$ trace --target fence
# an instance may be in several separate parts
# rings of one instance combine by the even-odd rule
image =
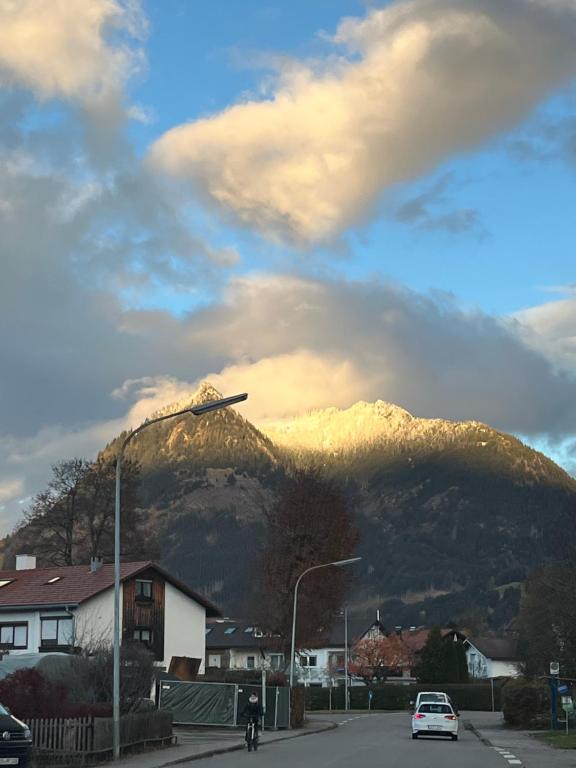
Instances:
[[[224,683],[206,683],[175,681],[165,681],[160,684],[159,711],[170,711],[173,715],[174,723],[185,725],[213,725],[235,727],[243,723],[242,712],[248,700],[249,695],[254,692],[261,696],[261,686]],[[266,686],[264,728],[285,728],[289,726],[290,693],[288,687]]]
[[[81,765],[91,757],[105,757],[107,753],[112,753],[113,737],[113,718],[85,717],[73,719],[58,718],[54,719],[35,719],[28,721],[31,732],[33,745],[36,753],[43,756],[66,757],[74,757],[74,765]],[[124,749],[147,744],[165,742],[172,739],[172,713],[156,711],[122,716],[120,725],[121,747]]]

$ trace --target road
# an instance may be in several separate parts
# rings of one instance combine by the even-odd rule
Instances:
[[[510,764],[503,756],[484,744],[472,733],[461,728],[459,742],[435,738],[420,738],[414,742],[411,738],[410,717],[407,713],[353,715],[330,719],[341,721],[337,729],[324,733],[297,738],[261,746],[257,753],[235,752],[210,758],[210,768],[241,768],[258,765],[277,768],[383,768],[507,768]],[[180,764],[198,768],[198,761]]]

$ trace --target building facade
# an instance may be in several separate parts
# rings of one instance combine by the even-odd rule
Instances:
[[[79,650],[111,646],[113,637],[114,573],[113,565],[94,560],[90,566],[35,568],[35,557],[18,555],[16,570],[0,572],[0,653],[72,652]],[[153,562],[121,563],[121,637],[123,643],[141,642],[151,650],[158,665],[168,667],[172,658],[183,656],[199,660],[200,669],[204,667],[206,617],[216,617],[220,613],[215,606]]]
[[[521,673],[521,666],[517,650],[517,640],[513,638],[479,637],[477,638],[466,638],[465,643],[466,653],[469,673],[472,678],[481,679],[486,679],[502,677],[518,677]]]

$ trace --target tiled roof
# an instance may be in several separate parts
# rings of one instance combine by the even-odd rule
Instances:
[[[207,650],[218,650],[242,648],[265,648],[271,645],[271,638],[256,636],[255,634],[258,630],[254,623],[243,620],[225,619],[208,621],[206,625],[206,646]]]
[[[89,565],[83,565],[60,567],[38,568],[22,570],[0,571],[0,584],[4,581],[10,582],[0,587],[0,610],[23,606],[76,605],[86,601],[114,585],[114,564],[103,564],[96,571],[92,572]],[[121,580],[123,581],[149,568],[153,568],[177,588],[205,607],[208,616],[220,616],[218,609],[209,601],[172,576],[157,564],[150,561],[121,563]]]
[[[470,637],[467,642],[472,645],[486,657],[495,660],[518,660],[517,640],[515,638],[507,637],[502,638],[496,637]]]

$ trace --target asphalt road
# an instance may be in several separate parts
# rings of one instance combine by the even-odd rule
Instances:
[[[257,753],[235,752],[209,758],[211,768],[239,768],[259,766],[278,768],[471,768],[507,768],[510,763],[493,749],[483,744],[475,735],[461,727],[458,742],[434,737],[412,740],[409,713],[396,714],[375,714],[334,718],[341,721],[337,729],[324,733],[297,738],[261,746]],[[196,761],[182,764],[192,767],[199,765]]]

